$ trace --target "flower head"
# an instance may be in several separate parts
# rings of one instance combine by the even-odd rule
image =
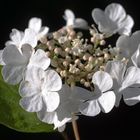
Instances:
[[[75,121],[80,116],[78,115],[94,116],[98,115],[101,111],[107,113],[113,109],[114,105],[118,106],[122,97],[123,97],[125,103],[129,105],[134,105],[140,101],[140,44],[140,33],[138,30],[129,37],[134,23],[130,15],[127,15],[124,9],[120,4],[112,3],[106,7],[105,12],[97,8],[92,11],[93,18],[98,26],[98,30],[93,24],[90,28],[87,22],[83,19],[75,17],[74,13],[70,9],[65,9],[64,18],[66,21],[66,26],[58,30],[47,35],[49,28],[47,27],[42,27],[42,19],[35,17],[29,20],[28,28],[23,32],[16,29],[13,29],[10,35],[11,40],[6,42],[6,47],[2,50],[0,50],[0,65],[3,65],[2,72],[3,79],[10,84],[19,84],[19,93],[21,97],[19,103],[22,108],[28,112],[35,112],[38,118],[43,122],[54,125],[54,129],[58,129],[61,133],[65,129],[66,123]],[[117,39],[116,47],[114,47],[106,41],[110,36],[118,32],[121,36]],[[75,30],[75,28],[84,29],[89,29],[89,38],[85,37],[83,30]]]

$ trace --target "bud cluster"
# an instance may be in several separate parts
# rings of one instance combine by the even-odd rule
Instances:
[[[62,78],[64,82],[70,85],[79,85],[79,84],[87,88],[93,89],[92,81],[91,80],[94,73],[98,70],[104,70],[104,67],[106,63],[110,60],[118,59],[117,58],[118,51],[113,51],[113,49],[110,45],[106,45],[105,38],[104,34],[99,33],[95,27],[89,30],[91,35],[90,39],[84,39],[82,33],[83,32],[77,32],[72,28],[70,26],[61,29],[55,32],[50,36],[48,36],[47,40],[48,41],[44,43],[40,43],[37,48],[40,48],[44,50],[51,59],[51,66],[59,73]]]

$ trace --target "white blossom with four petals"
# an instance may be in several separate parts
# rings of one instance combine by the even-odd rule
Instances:
[[[98,71],[93,75],[92,80],[92,81],[95,86],[94,92],[91,94],[95,95],[88,101],[82,104],[80,108],[80,112],[85,115],[90,116],[95,116],[97,115],[102,111],[106,113],[110,112],[114,106],[115,105],[115,101],[116,97],[114,92],[112,91],[110,91],[113,85],[113,81],[110,75],[106,72],[100,71]]]
[[[138,46],[140,43],[140,31],[137,31],[135,32],[130,36],[123,35],[119,37],[116,43],[116,48],[119,49],[120,53],[119,54],[120,58],[124,58],[123,57],[127,59],[129,59],[129,65],[132,65],[131,57],[136,50],[137,50]]]
[[[24,74],[24,71],[28,65],[37,66],[35,67],[42,68],[44,70],[48,68],[50,64],[50,58],[47,57],[46,53],[42,50],[38,49],[35,53],[35,51],[30,45],[26,44],[27,45],[22,45],[22,46],[19,52],[19,50],[15,45],[11,45],[6,47],[3,52],[2,59],[3,60],[5,64],[2,69],[2,72],[3,78],[7,83],[12,84],[14,85],[19,83],[23,78]]]
[[[20,94],[22,97],[21,101],[20,99],[20,104],[22,108],[29,112],[38,112],[43,108],[47,109],[44,111],[49,112],[53,112],[58,106],[60,102],[60,100],[58,92],[61,88],[62,86],[62,81],[59,75],[53,70],[49,70],[45,71],[42,69],[34,66],[30,66],[26,69],[25,73],[25,77],[23,81],[21,82],[20,87]]]
[[[138,90],[140,90],[138,87],[139,87],[140,81],[140,76],[139,78],[140,73],[140,69],[134,66],[132,66],[127,69],[126,64],[120,61],[109,61],[106,66],[105,70],[112,76],[113,80],[113,89],[116,95],[116,101],[115,105],[118,106],[119,106],[120,101],[122,96],[122,94],[127,105],[133,105],[139,102],[137,101],[139,100],[133,100],[132,102],[131,98],[133,98],[134,99],[137,95],[138,97]],[[129,101],[128,99],[129,97]],[[140,95],[140,92],[139,93]]]
[[[92,16],[96,24],[98,25],[99,31],[108,35],[111,35],[116,33],[128,35],[131,33],[131,30],[134,24],[134,22],[131,16],[126,14],[125,10],[124,9],[121,5],[116,3],[113,3],[109,5],[105,8],[105,11],[100,10],[102,9],[97,8],[93,9],[92,14]]]

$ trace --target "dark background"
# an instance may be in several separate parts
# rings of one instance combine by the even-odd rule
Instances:
[[[93,22],[91,15],[91,10],[96,7],[103,9],[109,4],[113,2],[117,2],[123,5],[127,12],[134,18],[135,24],[133,30],[133,32],[140,29],[139,2],[132,0],[120,0],[122,1],[114,0],[91,0],[93,1],[85,0],[31,0],[26,1],[20,0],[16,1],[14,0],[8,1],[1,0],[0,3],[0,48],[4,48],[4,44],[9,38],[9,34],[12,28],[16,28],[20,30],[24,30],[27,26],[29,19],[34,16],[42,18],[43,22],[43,25],[47,25],[52,31],[57,29],[66,24],[62,17],[63,13],[66,8],[72,9],[77,17],[81,17],[87,20],[91,25]],[[130,107],[125,105],[122,101],[119,107],[113,109],[110,113],[106,114],[101,113],[101,114],[95,117],[87,117],[81,116],[78,122],[81,140],[113,140],[129,139],[134,140],[140,135],[140,104]],[[46,133],[32,134],[17,132],[6,127],[0,124],[0,140],[11,139],[17,140],[24,139],[29,140],[33,139],[36,140],[40,139],[53,140],[62,140],[61,134],[55,133]],[[73,140],[73,135],[71,127],[71,124],[68,124],[66,130],[71,138]]]

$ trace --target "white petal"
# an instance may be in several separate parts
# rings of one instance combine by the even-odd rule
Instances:
[[[94,92],[92,95],[92,92],[83,88],[75,86],[71,89],[73,90],[70,92],[73,92],[69,94],[72,94],[73,99],[75,99],[83,101],[88,100],[94,97],[93,96]]]
[[[24,80],[29,82],[35,86],[39,87],[38,88],[42,86],[43,86],[45,75],[45,74],[44,70],[37,67],[32,66],[28,66],[26,70],[25,71],[25,75]]]
[[[50,63],[50,58],[48,58],[48,57],[44,51],[40,49],[39,49],[34,53],[36,54],[33,54],[30,60],[30,63],[29,64],[43,69],[44,70],[45,70],[49,67]]]
[[[74,22],[74,28],[87,29],[88,29],[88,25],[87,21],[81,18],[76,18]]]
[[[29,23],[28,27],[32,29],[37,33],[39,32],[41,28],[42,22],[40,18],[34,17],[33,19],[32,17],[29,21]]]
[[[6,46],[13,45],[17,45],[15,46],[19,47],[21,41],[22,41],[24,34],[24,33],[16,29],[12,29],[12,32],[10,34],[10,39],[13,41],[10,41],[6,42]]]
[[[114,92],[116,96],[116,100],[115,105],[117,107],[119,107],[120,102],[122,98],[122,92],[119,92],[117,88],[117,92],[115,89]]]
[[[69,85],[65,84],[63,84],[61,90],[58,91],[58,92],[62,99],[61,99],[63,103],[67,101],[70,96],[71,92],[72,94],[72,89]]]
[[[2,58],[3,52],[3,50],[0,50],[0,65],[5,65],[5,64]]]
[[[56,111],[52,112],[47,112],[44,110],[40,110],[42,111],[37,112],[37,117],[43,122],[50,124],[54,124],[54,129],[58,128],[61,133],[65,128],[65,123],[69,121],[71,119],[69,118],[65,118],[61,121],[58,120],[58,117]]]
[[[24,46],[23,44],[21,48],[22,58],[23,56],[26,62],[26,64],[29,63],[30,58],[34,52],[35,51],[30,45],[26,44],[24,44]]]
[[[133,63],[135,66],[140,68],[140,46],[139,44],[138,48],[134,54],[133,54],[131,58]]]
[[[24,67],[22,66],[16,66],[10,65],[7,65],[3,66],[2,70],[2,74],[4,81],[10,84],[15,85],[19,83],[23,78],[23,71]]]
[[[54,129],[58,128],[59,133],[60,132],[64,131],[65,127],[65,124],[71,120],[71,118],[65,118],[61,121],[60,122],[58,118],[54,123]]]
[[[29,28],[28,27],[25,31],[24,37],[21,43],[21,45],[26,44],[28,44],[32,46],[33,48],[36,47],[37,43],[37,37],[35,31]]]
[[[120,28],[119,32],[118,30],[119,34],[130,35],[132,27],[133,27],[134,23],[134,22],[131,16],[127,15],[127,17],[121,22],[119,28],[120,26]]]
[[[120,53],[122,57],[130,58],[135,51],[136,51],[138,46],[140,42],[140,31],[137,31],[133,33],[131,37],[123,35],[118,38],[116,45],[117,48],[119,48],[121,53]]]
[[[64,126],[58,127],[58,131],[61,132],[63,132],[65,130],[66,126],[67,125],[62,125]]]
[[[45,37],[49,30],[49,28],[47,27],[42,27],[39,32],[37,36],[38,40],[39,40],[44,37]]]
[[[31,96],[25,97],[24,97],[20,100],[19,104],[20,104],[22,108],[29,112],[37,112],[41,110],[43,106],[43,101],[42,100],[41,93],[38,93]]]
[[[102,107],[102,111],[106,113],[110,112],[114,106],[115,105],[115,101],[116,97],[114,93],[115,92],[110,91],[109,92],[105,92],[107,93],[101,94],[103,95],[99,97],[98,101],[101,107]]]
[[[27,63],[25,58],[17,48],[16,46],[12,45],[10,46],[5,47],[3,52],[2,59],[6,65],[9,64],[14,66],[15,65],[25,65]]]
[[[73,98],[69,98],[68,96],[67,100],[63,100],[63,96],[61,94],[60,96],[60,104],[56,111],[57,111],[57,115],[60,122],[61,121],[65,118],[72,118],[73,115],[71,114],[79,113],[79,107],[82,102],[78,101],[80,100],[76,100]],[[64,98],[66,96],[65,94]],[[66,94],[68,93],[63,93]]]
[[[108,5],[105,10],[106,17],[107,15],[112,21],[117,22],[121,22],[126,16],[125,10],[124,9],[121,5],[116,3],[111,3],[113,4]]]
[[[75,16],[73,12],[74,11],[69,10],[71,9],[66,9],[64,12],[64,19],[65,19],[67,23],[66,22],[66,26],[69,26],[74,24]]]
[[[55,110],[54,112],[46,112],[46,110],[44,107],[41,111],[37,112],[37,116],[39,119],[40,120],[43,122],[50,124],[53,124],[57,117],[56,114]]]
[[[113,81],[110,75],[106,72],[100,71],[98,71],[93,75],[92,80],[93,84],[96,84],[102,92],[104,92],[112,88],[113,84]]]
[[[72,88],[65,84],[61,87],[63,88],[58,92],[60,96],[60,104],[58,108],[57,109],[57,114],[59,121],[61,121],[65,118],[71,118],[73,113],[78,113],[79,111],[79,106],[81,103],[81,102],[85,101],[83,97],[80,97],[81,94],[81,96],[85,96],[87,95],[82,95],[79,91],[77,94],[77,91],[76,91]]]
[[[83,103],[80,107],[80,109],[79,109],[82,114],[88,116],[95,116],[99,114],[101,110],[97,101],[98,100],[92,100],[94,101],[90,101]]]
[[[20,96],[24,97],[27,96],[25,97],[30,96],[31,96],[35,94],[40,92],[40,88],[39,85],[37,85],[31,82],[27,81],[23,81],[20,83],[19,92]]]
[[[45,104],[47,108],[47,112],[52,112],[57,109],[58,106],[60,102],[60,98],[58,93],[56,92],[49,92],[43,91],[43,98],[44,104]]]
[[[123,79],[126,68],[126,64],[120,61],[108,61],[107,65],[106,63],[105,71],[109,73],[112,77],[113,79],[117,80],[118,84],[121,84]]]
[[[52,70],[47,70],[46,73],[46,78],[45,89],[48,91],[57,91],[61,89],[62,85],[62,81],[60,77],[56,71]]]
[[[93,8],[92,15],[92,16],[96,24],[98,25],[99,31],[110,35],[111,34],[113,34],[117,27],[117,25],[112,23],[112,21],[108,18],[110,17],[107,17],[103,11],[97,8],[95,8],[94,10]]]
[[[124,90],[123,91],[123,95],[124,101],[127,105],[131,106],[136,104],[140,102],[140,88],[132,87],[134,88],[127,88]]]
[[[120,90],[124,89],[134,84],[140,84],[140,69],[136,67],[129,67],[126,72],[122,85],[122,86]]]

